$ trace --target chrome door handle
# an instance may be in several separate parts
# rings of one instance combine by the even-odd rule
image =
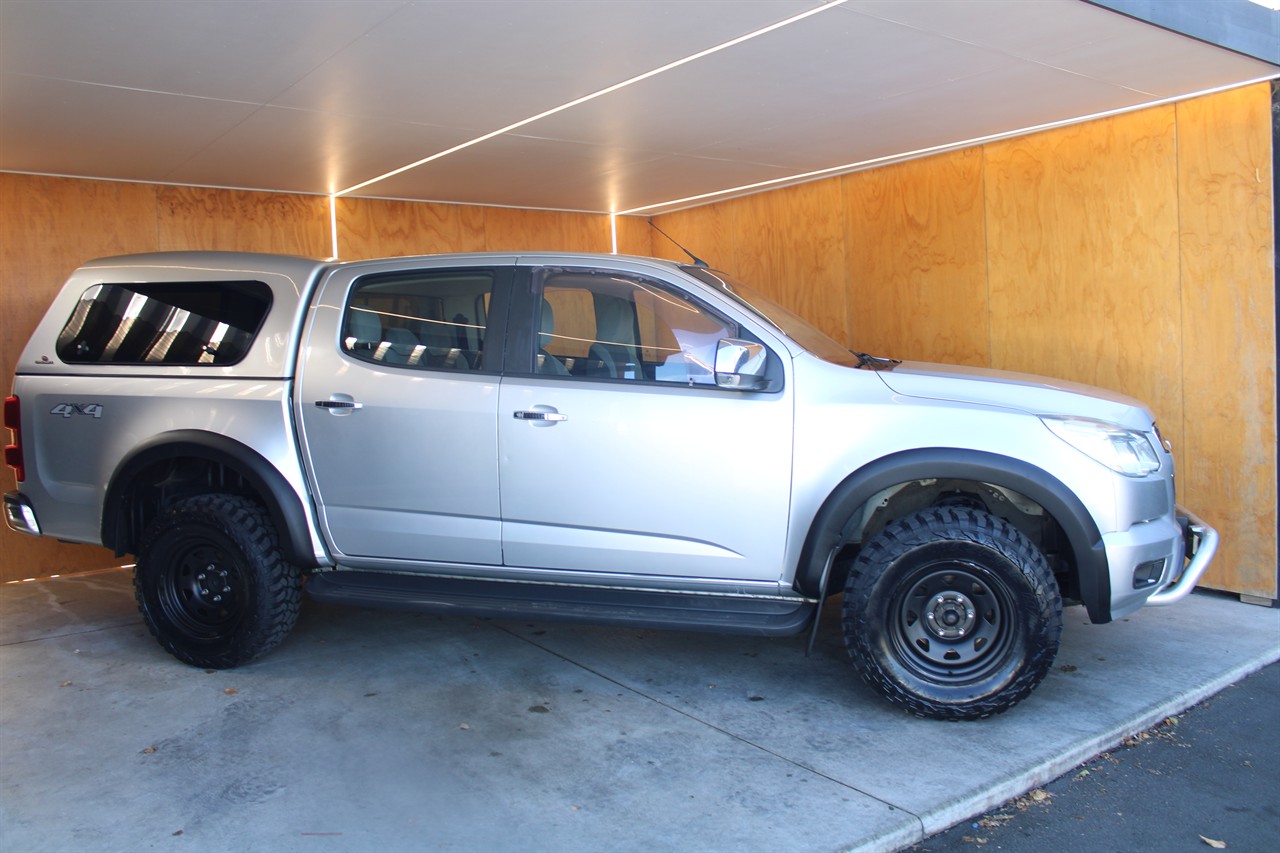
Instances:
[[[566,415],[555,412],[529,411],[515,411],[513,414],[514,418],[522,420],[552,422],[563,422],[568,420]]]
[[[357,410],[363,408],[363,404],[359,402],[343,400],[319,400],[315,402],[315,406],[319,408],[328,410],[343,409]]]

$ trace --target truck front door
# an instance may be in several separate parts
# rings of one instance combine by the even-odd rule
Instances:
[[[528,324],[530,332],[513,334],[508,369],[501,388],[498,418],[501,464],[504,557],[507,566],[633,575],[777,582],[783,573],[790,494],[793,405],[780,356],[769,352],[775,378],[770,391],[736,391],[717,387],[713,367],[718,340],[749,335],[736,322],[657,279],[605,270],[540,268],[533,271],[532,295],[519,310],[513,301],[512,327]]]

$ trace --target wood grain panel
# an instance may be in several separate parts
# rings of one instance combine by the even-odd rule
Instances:
[[[728,202],[739,241],[736,247],[736,275],[783,306],[809,320],[838,341],[848,341],[844,219],[841,181],[829,179]]]
[[[0,173],[0,317],[0,369],[6,393],[19,356],[32,331],[69,274],[84,261],[98,257],[157,249],[155,188],[148,185],[91,181]],[[20,535],[0,524],[0,581],[119,565],[120,561],[105,549]],[[0,486],[6,491],[13,486],[8,468],[0,471]],[[8,431],[0,431],[7,444]]]
[[[343,259],[367,258],[457,252],[530,250],[599,252],[606,253],[612,248],[608,217],[599,215],[389,200],[344,198],[338,200],[337,212],[340,254]]]
[[[986,147],[985,176],[991,322],[991,366],[1080,381],[1128,393],[1152,406],[1163,429],[1177,442],[1181,432],[1182,394],[1180,371],[1182,323],[1179,292],[1176,143],[1172,105],[993,144]]]
[[[160,186],[155,188],[158,207],[157,225],[160,250],[227,250],[293,254],[322,258],[330,255],[328,201],[327,197],[192,187]]]
[[[611,245],[608,216],[549,211],[502,208],[483,208],[485,227],[485,246],[488,251],[576,251],[609,252]]]
[[[1276,296],[1270,85],[1257,85],[1177,105],[1179,155],[1178,186],[1180,196],[1184,418],[1179,475],[1180,499],[1221,530],[1222,548],[1204,581],[1206,585],[1277,599],[1276,480]]]
[[[653,256],[684,263],[689,261],[689,256],[672,242],[673,239],[710,265],[741,278],[736,255],[736,239],[730,222],[728,202],[652,217],[652,221],[668,235],[671,240],[651,228],[651,247]]]
[[[610,222],[608,215],[568,213],[560,213],[562,234],[564,242],[562,249],[569,251],[582,252],[609,253],[612,249],[612,239]]]
[[[558,218],[539,211],[494,208],[484,210],[485,251],[536,250],[550,250],[563,249],[563,239]]]
[[[339,239],[339,255],[343,260],[459,252],[485,251],[484,208],[433,203],[344,197],[337,200],[337,224]]]
[[[649,225],[647,218],[636,216],[618,216],[616,220],[618,254],[643,256],[648,257],[653,255],[653,245],[651,236],[658,236]]]
[[[984,366],[990,365],[985,232],[981,149],[968,149],[844,176],[845,220],[845,251],[849,277],[850,345],[855,349],[906,359]]]
[[[784,230],[790,235],[792,228],[781,229],[771,216],[775,208],[774,193],[764,193],[721,202],[725,217],[731,230],[733,267],[726,270],[749,286],[769,297],[781,302],[791,296],[776,271],[780,264],[781,247],[784,237],[780,232]]]

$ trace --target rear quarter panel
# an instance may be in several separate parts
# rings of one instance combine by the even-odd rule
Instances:
[[[278,470],[311,511],[296,450],[290,408],[289,380],[184,379],[130,376],[78,376],[42,377],[17,376],[15,390],[21,398],[27,474],[21,488],[33,505],[44,534],[75,542],[100,544],[103,500],[116,471],[140,448],[164,442],[166,434],[182,431],[206,432],[230,438],[256,451]]]

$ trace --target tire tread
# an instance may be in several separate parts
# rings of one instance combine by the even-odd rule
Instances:
[[[195,650],[158,622],[147,599],[141,570],[135,569],[135,599],[149,631],[166,651],[186,663],[204,668],[223,669],[245,664],[269,652],[281,643],[296,623],[301,607],[301,571],[284,558],[277,533],[264,507],[249,498],[212,492],[174,502],[148,529],[139,548],[139,569],[157,540],[175,525],[192,522],[209,523],[242,547],[246,560],[257,568],[257,594],[265,598],[262,616],[242,639],[220,650]]]
[[[889,701],[918,716],[945,720],[980,719],[1003,713],[1027,697],[1047,674],[1055,659],[1063,627],[1061,594],[1050,567],[1039,549],[1011,524],[987,512],[965,507],[929,507],[896,520],[865,544],[851,568],[842,609],[845,644],[862,679]],[[962,703],[948,703],[917,695],[899,683],[877,663],[873,636],[864,627],[864,617],[858,610],[888,565],[908,550],[944,539],[970,542],[997,551],[1021,570],[1035,595],[1042,643],[1034,649],[1018,675],[997,693]]]

